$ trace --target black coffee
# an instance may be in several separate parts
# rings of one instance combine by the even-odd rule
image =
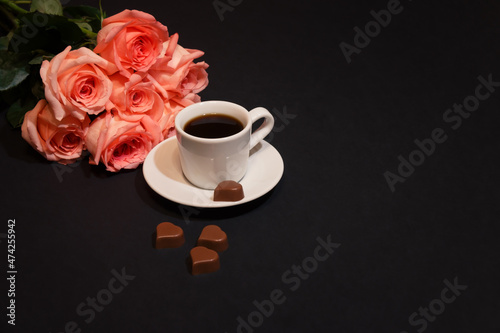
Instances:
[[[184,131],[191,135],[203,138],[220,138],[233,135],[241,131],[244,127],[242,123],[237,119],[227,115],[213,113],[213,114],[202,115],[191,120],[184,125]]]

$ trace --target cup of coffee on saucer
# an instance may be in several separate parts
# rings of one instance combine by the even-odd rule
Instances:
[[[179,112],[175,120],[176,134],[182,171],[187,180],[199,188],[212,190],[216,188],[219,183],[226,180],[240,181],[244,176],[247,170],[248,160],[250,151],[270,133],[274,125],[274,119],[271,113],[264,108],[258,107],[248,111],[242,106],[226,101],[205,101],[188,106]],[[258,128],[252,132],[252,125],[260,119],[265,120]]]

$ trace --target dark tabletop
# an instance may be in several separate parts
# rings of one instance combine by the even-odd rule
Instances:
[[[150,12],[173,33],[179,32],[181,46],[204,50],[211,84],[201,94],[202,100],[223,99],[248,107],[264,106],[274,114],[277,123],[268,141],[280,152],[286,166],[282,179],[271,192],[249,203],[222,209],[200,209],[179,205],[156,194],[147,184],[141,168],[112,174],[86,160],[66,168],[46,161],[22,139],[20,130],[10,128],[3,111],[0,119],[1,210],[2,332],[409,332],[500,332],[497,315],[500,309],[499,177],[500,65],[500,4],[493,0],[463,0],[440,2],[427,0],[333,1],[328,2],[231,0],[183,1],[102,1],[108,16],[127,8]],[[204,225],[218,224],[229,236],[229,249],[220,254],[221,268],[215,273],[193,276],[188,272],[186,260]],[[183,228],[187,242],[178,249],[154,250],[151,241],[156,225],[167,220]],[[8,297],[7,233],[15,219],[15,297]],[[7,324],[9,299],[15,299],[15,326]],[[71,1],[96,6],[97,1]]]

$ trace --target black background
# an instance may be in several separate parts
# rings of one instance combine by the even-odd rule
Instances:
[[[499,4],[494,0],[458,1],[401,0],[401,11],[348,63],[338,44],[354,44],[355,28],[374,20],[369,11],[386,9],[389,1],[233,1],[233,10],[224,12],[222,22],[212,1],[106,1],[102,3],[109,16],[127,8],[150,12],[173,33],[179,32],[181,46],[204,50],[211,84],[201,94],[202,100],[220,99],[235,102],[249,109],[260,105],[274,111],[277,128],[268,140],[281,154],[285,164],[284,176],[272,192],[246,205],[223,209],[195,209],[182,207],[157,195],[146,184],[141,169],[112,174],[83,160],[58,177],[55,164],[45,161],[21,137],[20,131],[11,128],[2,112],[0,123],[1,207],[0,236],[6,237],[8,219],[16,220],[16,327],[7,325],[6,306],[7,283],[2,279],[1,323],[7,332],[63,332],[71,320],[83,332],[237,332],[239,317],[258,321],[256,302],[268,301],[274,289],[283,291],[284,303],[274,306],[274,312],[246,332],[494,332],[500,331],[497,315],[500,311],[498,217],[500,91],[494,91],[456,130],[443,120],[443,113],[476,92],[479,75],[500,83]],[[189,275],[185,261],[204,225],[217,224],[227,233],[231,247],[221,255],[221,270],[200,276]],[[387,171],[397,174],[399,154],[406,159],[417,147],[414,141],[428,139],[435,128],[441,128],[447,137],[403,183],[398,182],[393,193],[383,175]],[[107,287],[114,271],[123,271],[135,278],[87,323],[75,308]],[[284,273],[313,255],[319,238],[328,239],[341,245],[297,286],[282,279]],[[157,224],[166,220],[183,227],[187,243],[179,249],[153,250],[150,240]],[[442,310],[439,301],[446,280],[468,287]],[[409,317],[430,304],[441,313],[426,322],[409,324]],[[7,240],[1,237],[1,274],[6,277]],[[72,1],[68,4],[98,5],[97,1]]]

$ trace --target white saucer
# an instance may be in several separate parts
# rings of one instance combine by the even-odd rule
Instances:
[[[261,141],[250,153],[248,169],[244,178],[240,181],[245,195],[243,199],[235,202],[213,201],[213,190],[205,190],[192,185],[184,176],[181,168],[176,137],[172,137],[155,146],[145,159],[143,166],[143,173],[146,181],[153,190],[162,196],[177,203],[190,206],[204,208],[227,207],[242,204],[256,199],[270,191],[280,180],[284,171],[284,164],[280,154],[274,147],[265,141]]]

